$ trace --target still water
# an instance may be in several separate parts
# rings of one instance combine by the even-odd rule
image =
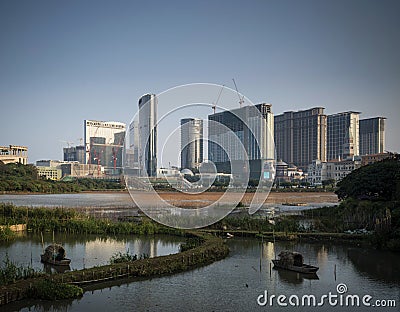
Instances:
[[[138,213],[138,209],[129,194],[124,192],[107,193],[95,192],[93,193],[63,194],[27,194],[23,195],[19,194],[15,195],[7,194],[0,195],[0,203],[11,203],[17,206],[42,207],[68,207],[86,209],[86,212],[101,217],[118,217],[130,215]],[[267,203],[259,212],[261,214],[272,207],[276,208],[279,212],[286,213],[294,213],[303,210],[335,205],[338,203],[326,202],[314,202],[299,206],[291,206],[275,203]]]
[[[15,195],[7,194],[0,195],[0,202],[8,203],[12,203],[17,206],[31,206],[52,207],[56,206],[63,207],[78,207],[82,208],[89,207],[126,208],[133,208],[135,205],[129,194],[124,192],[118,193],[97,193],[92,193],[62,194],[19,194]]]
[[[81,299],[55,302],[37,301],[23,301],[2,307],[4,311],[20,310],[25,311],[176,311],[324,311],[399,311],[400,299],[400,254],[364,249],[343,245],[321,243],[279,242],[275,244],[254,239],[235,239],[227,240],[231,251],[227,258],[207,266],[179,274],[127,283],[121,282],[100,290],[98,286],[86,291]],[[347,286],[347,294],[363,296],[370,295],[373,303],[377,299],[395,300],[396,307],[376,308],[361,306],[357,307],[331,306],[327,302],[321,307],[278,307],[275,299],[273,305],[259,306],[256,299],[266,291],[271,295],[299,296],[306,295],[314,295],[318,298],[329,293],[337,294],[337,286],[340,282]],[[304,275],[287,271],[270,270],[270,260],[275,259],[275,253],[285,249],[300,251],[305,257],[305,262],[319,266],[318,276],[311,279]]]
[[[16,263],[26,266],[31,266],[37,270],[44,270],[48,272],[55,267],[47,266],[40,262],[40,256],[43,252],[43,247],[45,248],[53,242],[59,243],[63,245],[67,253],[66,257],[71,260],[70,270],[89,268],[98,265],[104,265],[108,264],[111,257],[117,253],[127,253],[141,255],[145,254],[151,257],[166,255],[178,252],[180,243],[184,241],[184,238],[164,235],[145,236],[141,235],[133,236],[118,236],[110,237],[94,235],[68,234],[55,234],[54,239],[52,234],[48,233],[44,233],[42,242],[40,234],[30,234],[19,237],[11,242],[2,242],[0,245],[0,262],[8,255],[9,259]]]

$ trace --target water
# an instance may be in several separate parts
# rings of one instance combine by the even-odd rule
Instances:
[[[42,194],[10,195],[8,194],[0,195],[0,202],[7,203],[14,203],[16,206],[51,207],[57,206],[62,207],[77,207],[81,208],[90,207],[123,208],[131,208],[136,207],[129,194],[124,192],[118,193],[88,193],[66,194]]]
[[[115,217],[133,215],[138,213],[138,209],[128,193],[121,192],[111,193],[95,193],[61,194],[38,194],[14,195],[6,194],[0,195],[0,203],[12,203],[17,206],[48,207],[70,207],[83,209],[88,208],[87,213],[100,217]],[[264,208],[259,211],[258,214],[265,215],[271,207],[277,208],[277,214],[282,213],[288,214],[293,213],[297,213],[302,210],[318,208],[326,206],[332,206],[338,204],[327,202],[312,202],[302,206],[291,206],[274,203],[265,204]],[[311,195],[307,194],[307,196],[314,197],[319,195]],[[242,212],[247,214],[247,210]]]
[[[396,299],[397,308],[378,308],[377,311],[399,311],[400,299],[400,254],[370,250],[347,246],[322,243],[277,242],[274,249],[273,243],[252,239],[235,239],[228,240],[231,251],[227,258],[202,268],[178,274],[128,283],[124,282],[104,289],[97,286],[87,291],[81,299],[52,302],[40,301],[23,301],[2,307],[4,311],[20,310],[25,311],[105,311],[109,310],[124,311],[288,311],[375,311],[372,307],[331,307],[327,301],[323,307],[278,307],[275,300],[274,306],[259,306],[256,298],[267,290],[269,294],[290,296],[297,295],[312,294],[319,297],[330,292],[336,295],[336,288],[339,283],[345,283],[348,289],[346,294],[369,295],[374,299]],[[305,257],[305,261],[319,266],[318,279],[311,279],[295,272],[270,270],[270,260],[274,258],[274,250],[279,251],[284,249],[300,251]]]
[[[135,236],[120,236],[110,237],[95,235],[69,234],[55,234],[54,241],[63,245],[67,253],[66,257],[71,259],[71,264],[69,269],[73,270],[108,264],[111,257],[117,253],[127,253],[141,255],[145,254],[152,257],[170,254],[178,252],[180,243],[184,241],[184,238],[164,235],[144,236],[139,235]],[[55,269],[51,266],[47,266],[40,262],[40,256],[43,252],[43,249],[40,234],[31,234],[21,236],[11,242],[0,244],[0,261],[8,255],[10,260],[24,266],[31,266],[37,270],[44,270],[48,272]],[[44,233],[43,239],[45,248],[53,242],[53,235],[49,233]]]

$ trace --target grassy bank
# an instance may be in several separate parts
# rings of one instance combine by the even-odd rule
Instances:
[[[0,225],[9,225],[22,223],[26,223],[28,231],[37,232],[72,233],[77,234],[97,234],[106,235],[129,234],[169,234],[180,235],[183,231],[176,229],[167,227],[159,224],[147,218],[143,217],[140,222],[113,222],[107,219],[98,219],[93,217],[69,208],[45,208],[17,207],[12,204],[6,204],[0,203]],[[6,240],[12,238],[12,234],[8,230],[0,239]]]
[[[207,234],[194,232],[184,234],[201,243],[193,248],[190,248],[177,254],[115,263],[113,264],[60,274],[20,280],[6,286],[0,287],[0,306],[10,302],[27,298],[32,298],[57,299],[65,298],[65,291],[69,291],[70,297],[80,296],[82,293],[77,287],[71,288],[71,286],[79,286],[83,287],[86,285],[106,282],[119,279],[128,279],[133,281],[139,277],[150,277],[167,275],[188,270],[220,260],[227,256],[229,252],[228,248],[221,239]],[[51,287],[51,282],[58,287]]]
[[[0,192],[7,193],[74,193],[84,191],[113,190],[120,190],[125,188],[124,183],[99,179],[94,179],[82,178],[78,179],[74,178],[69,181],[57,181],[49,180],[39,176],[36,167],[32,165],[25,165],[17,163],[4,164],[0,161]]]

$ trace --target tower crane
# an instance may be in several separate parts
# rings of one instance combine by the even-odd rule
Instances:
[[[60,142],[66,143],[68,147],[69,149],[70,147],[70,146],[74,144],[74,142],[64,141],[66,140],[60,140]]]
[[[239,98],[239,104],[240,108],[241,108],[244,102],[244,94],[242,97],[239,92],[235,81],[234,78],[232,78],[237,94]]]
[[[225,86],[226,85],[222,85],[222,86],[219,92],[217,99],[215,103],[213,103],[212,107],[214,115],[216,112],[216,107],[218,103],[221,96],[223,90]]]

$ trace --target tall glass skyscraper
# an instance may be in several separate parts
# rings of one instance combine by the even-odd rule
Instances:
[[[347,159],[346,158],[360,155],[359,150],[359,118],[360,112],[348,111],[350,112],[344,112],[331,115],[328,115],[327,147],[327,160]]]
[[[145,94],[138,100],[139,112],[139,123],[138,127],[139,137],[139,158],[138,156],[140,175],[144,176],[155,177],[157,174],[157,99],[155,94]]]
[[[195,118],[185,118],[181,120],[181,168],[184,169],[184,168],[193,169],[193,168],[198,169],[200,164],[203,162],[203,120]]]
[[[360,155],[369,155],[383,153],[385,152],[385,117],[373,117],[375,118],[362,119],[359,121],[360,143]]]
[[[275,160],[275,151],[273,139],[274,127],[274,116],[271,109],[272,104],[263,103],[255,105],[251,105],[236,109],[217,113],[208,116],[209,121],[208,128],[208,134],[209,138],[208,147],[208,158],[215,163],[218,172],[229,172],[232,161],[238,160],[239,161],[248,160],[250,165],[250,177],[256,179],[260,176],[264,160]],[[234,134],[239,140],[233,139],[232,134]],[[237,145],[243,145],[244,149]]]

